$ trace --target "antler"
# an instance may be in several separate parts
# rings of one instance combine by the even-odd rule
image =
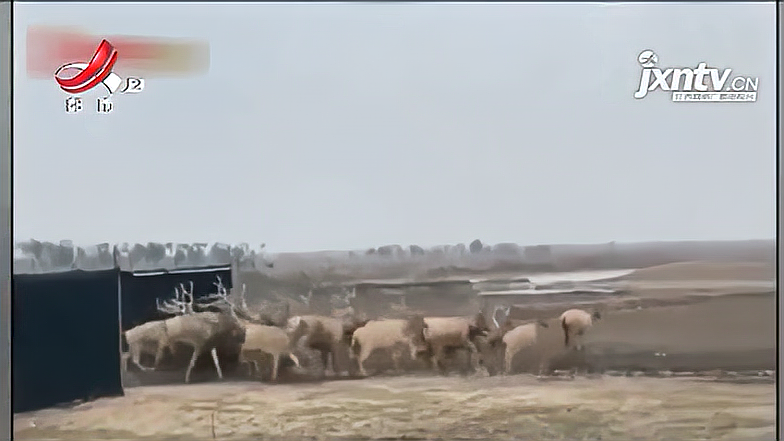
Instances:
[[[351,299],[356,298],[356,287],[352,287],[351,289],[345,289],[346,291],[345,301],[350,304]]]
[[[185,292],[181,293],[175,286],[175,298],[161,302],[159,298],[156,298],[156,304],[157,310],[163,313],[168,314],[181,315],[193,312],[190,304],[184,301]]]
[[[159,311],[166,313],[170,313],[180,315],[194,313],[193,306],[194,299],[193,292],[193,283],[190,281],[190,292],[184,288],[184,284],[180,283],[179,286],[174,288],[176,298],[167,300],[162,303],[156,298],[156,305]]]
[[[307,296],[299,295],[300,298],[305,305],[309,307],[313,294],[313,289],[312,289],[308,291],[308,295]]]
[[[228,293],[222,282],[221,276],[216,276],[218,283],[213,282],[217,289],[217,293],[213,293],[201,298],[199,303],[203,305],[212,305],[218,302],[224,301],[228,303]]]
[[[192,314],[194,311],[193,306],[194,300],[193,289],[192,287],[193,285],[191,281],[191,291],[187,293],[183,293],[183,309],[186,314]],[[187,298],[189,300],[184,300]]]
[[[207,296],[200,298],[198,305],[203,308],[212,306],[215,307],[228,306],[230,314],[237,316],[236,315],[235,309],[239,309],[228,297],[228,291],[223,284],[220,276],[216,276],[217,280],[217,283],[213,283],[217,289],[217,293],[213,293]]]
[[[215,285],[217,289],[217,296],[219,296],[225,298],[228,296],[228,292],[224,285],[223,286],[222,280],[220,276],[216,276],[216,277],[218,281],[216,284],[214,281],[213,285]]]
[[[158,311],[166,314],[183,315],[182,307],[173,302],[167,301],[161,302],[159,298],[156,298],[156,307]]]
[[[246,284],[242,283],[241,300],[241,307],[245,310],[247,311],[248,307],[247,308],[246,295]]]
[[[497,319],[497,314],[499,311],[503,311],[505,316],[505,319],[508,318],[511,308],[510,306],[502,305],[496,305],[493,312],[492,316],[492,320],[494,324],[497,328],[500,328],[501,326]]]
[[[190,290],[186,290],[184,284],[182,283],[179,284],[180,289],[182,292],[182,294],[184,298],[185,294],[188,294],[192,296],[193,294],[194,285],[192,281],[189,281],[189,284]]]

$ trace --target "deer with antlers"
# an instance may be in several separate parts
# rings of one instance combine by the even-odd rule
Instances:
[[[174,312],[178,314],[168,319],[145,323],[130,330],[125,333],[132,359],[143,371],[155,370],[159,364],[165,348],[170,348],[179,343],[193,347],[193,353],[186,371],[185,382],[189,384],[191,372],[199,356],[206,352],[211,354],[218,375],[221,380],[223,376],[217,354],[217,345],[225,340],[241,345],[245,338],[245,328],[237,316],[233,305],[222,298],[207,298],[205,303],[197,302],[196,306],[200,311],[194,311],[193,283],[189,292],[181,286],[182,292],[181,299],[157,304],[159,311],[166,313]],[[137,363],[141,344],[145,340],[155,340],[158,346],[154,367],[146,368]]]
[[[245,328],[245,340],[241,347],[239,359],[240,363],[249,365],[250,373],[259,373],[259,356],[266,353],[272,357],[271,374],[271,381],[277,381],[279,362],[284,357],[288,357],[294,362],[295,366],[300,367],[299,359],[292,353],[296,343],[309,330],[306,321],[298,320],[288,331],[268,323],[263,314],[259,314],[255,317],[249,310],[246,301],[246,286],[243,284],[240,296],[240,305],[231,304],[238,311],[239,320]],[[230,303],[228,291],[223,285],[219,276],[216,285],[219,292],[213,297],[223,299]]]
[[[167,345],[165,337],[166,329],[165,320],[155,320],[137,326],[124,333],[129,349],[128,353],[123,354],[123,370],[127,372],[127,364],[130,360],[142,371],[153,371],[154,367],[143,366],[140,361],[142,353],[155,354],[155,367],[159,363],[165,349],[173,350]],[[161,302],[157,297],[156,304],[158,311],[168,315],[178,316],[193,312],[185,299],[186,291],[181,284],[180,288],[174,287],[175,298]]]
[[[305,347],[318,352],[323,367],[322,376],[330,367],[334,375],[338,376],[345,372],[351,374],[352,364],[348,364],[345,369],[340,369],[335,359],[337,355],[349,362],[349,346],[353,334],[355,330],[365,325],[369,320],[361,314],[357,314],[351,305],[351,301],[355,295],[354,290],[345,290],[345,297],[338,296],[334,300],[343,301],[350,306],[340,309],[330,308],[331,312],[326,315],[314,314],[315,310],[312,303],[314,291],[321,288],[321,284],[311,279],[306,273],[302,272],[304,278],[310,282],[311,288],[308,293],[308,297],[300,296],[308,307],[309,313],[290,317],[285,328],[290,332],[303,322],[307,324]]]

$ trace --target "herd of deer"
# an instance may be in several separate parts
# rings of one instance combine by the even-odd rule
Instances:
[[[289,315],[289,308],[285,307],[284,317],[275,318],[264,312],[251,312],[247,305],[244,284],[238,301],[234,301],[218,277],[217,292],[196,300],[193,291],[193,283],[188,290],[182,285],[175,289],[175,299],[157,303],[157,309],[171,318],[144,323],[124,332],[129,351],[123,354],[122,368],[125,374],[129,361],[145,372],[157,370],[166,349],[174,355],[176,344],[191,346],[193,350],[185,375],[185,382],[189,383],[194,365],[200,355],[210,353],[219,378],[223,379],[217,348],[223,345],[232,345],[239,348],[239,362],[247,366],[249,376],[260,372],[259,363],[272,357],[271,380],[276,381],[281,358],[288,357],[299,368],[301,363],[294,354],[295,348],[304,347],[318,352],[325,372],[330,368],[335,375],[349,374],[367,376],[366,361],[375,350],[389,350],[396,373],[401,371],[401,361],[404,355],[427,361],[437,373],[445,373],[446,359],[458,350],[468,350],[468,367],[475,371],[480,369],[486,359],[503,354],[505,374],[512,374],[512,361],[518,352],[537,343],[538,329],[550,327],[546,320],[517,321],[509,319],[509,307],[497,307],[492,315],[492,325],[488,324],[483,311],[471,317],[426,317],[421,314],[411,314],[407,318],[369,320],[356,313],[350,306],[328,316],[322,315]],[[582,349],[582,336],[601,315],[571,308],[559,317],[566,348]],[[342,351],[348,354],[351,361],[347,369],[340,369],[334,360]],[[143,352],[156,357],[151,368],[140,363]],[[548,367],[548,358],[543,356],[539,365],[540,376]]]

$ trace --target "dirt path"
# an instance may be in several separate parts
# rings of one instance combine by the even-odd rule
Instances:
[[[308,384],[272,385],[257,383],[220,383],[189,385],[128,388],[126,397],[100,400],[70,409],[53,409],[14,416],[14,439],[272,439],[455,439],[654,440],[677,439],[766,440],[775,439],[775,390],[773,384],[733,384],[694,378],[599,377],[541,381],[525,374],[508,377],[459,377],[405,376]]]

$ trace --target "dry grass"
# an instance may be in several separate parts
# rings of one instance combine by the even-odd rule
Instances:
[[[212,384],[131,388],[126,397],[102,400],[70,410],[51,410],[16,416],[14,439],[212,439],[250,439],[549,439],[655,440],[676,439],[724,439],[737,441],[775,438],[775,396],[771,384],[738,385],[695,379],[626,378],[622,377],[580,378],[570,381],[540,381],[524,374],[508,377],[383,377],[354,381],[340,381],[302,385],[262,385],[258,383]]]

